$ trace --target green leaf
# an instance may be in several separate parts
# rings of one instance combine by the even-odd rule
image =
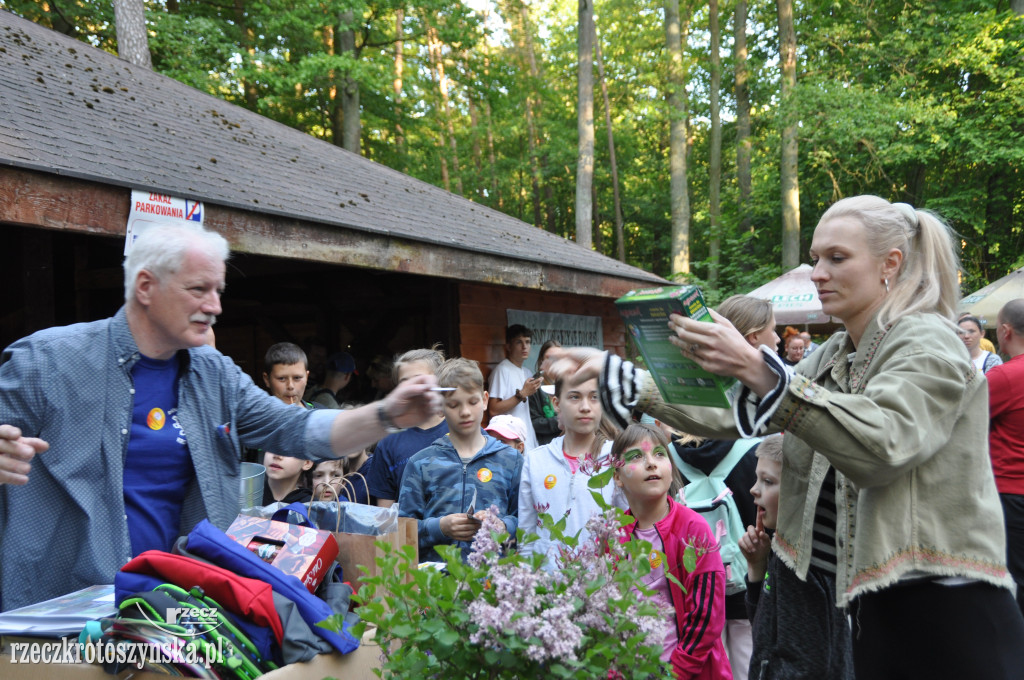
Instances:
[[[336,633],[342,632],[345,618],[344,614],[334,614],[325,619],[316,623],[316,626],[323,628]]]
[[[679,580],[676,576],[672,575],[667,569],[664,573],[666,578],[672,583],[679,587],[684,594],[686,594],[687,590],[685,586]]]
[[[437,634],[446,629],[446,627],[443,621],[436,619],[425,619],[421,624],[422,629],[431,634]]]
[[[609,468],[601,472],[590,477],[587,484],[590,489],[600,490],[605,488],[610,482],[614,473],[614,467],[609,467]]]
[[[460,641],[461,637],[458,633],[452,630],[445,630],[437,635],[437,641],[442,644],[450,646],[454,645]]]
[[[390,634],[394,637],[400,639],[410,637],[417,631],[411,624],[403,624],[399,623],[391,627]]]
[[[585,588],[585,591],[588,596],[591,596],[607,583],[607,579],[602,575],[594,580],[588,583]]]
[[[697,558],[695,548],[691,545],[687,545],[683,554],[683,565],[687,572],[693,573],[696,567]]]
[[[562,664],[556,663],[548,667],[549,673],[556,677],[563,678],[569,678],[573,676],[573,672]]]

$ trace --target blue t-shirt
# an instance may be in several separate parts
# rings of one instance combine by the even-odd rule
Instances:
[[[132,422],[123,476],[124,501],[133,556],[150,549],[169,551],[178,536],[184,495],[195,474],[188,449],[185,435],[177,418],[177,392],[179,363],[177,357],[163,361],[142,356],[132,369],[135,393],[132,415]]]
[[[415,427],[389,435],[378,443],[374,453],[359,470],[365,476],[371,496],[390,500],[397,500],[403,473],[407,462],[415,454],[428,447],[437,439],[449,433],[447,422],[443,420],[437,425],[428,429],[422,429]]]

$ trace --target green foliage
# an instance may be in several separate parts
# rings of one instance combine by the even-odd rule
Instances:
[[[1024,21],[1007,10],[995,11],[990,3],[966,1],[944,3],[940,12],[929,6],[864,0],[829,7],[829,11],[806,14],[807,25],[815,27],[800,37],[810,55],[801,87],[801,144],[809,162],[802,167],[801,189],[816,188],[804,203],[815,216],[837,197],[870,192],[937,211],[951,223],[963,238],[964,286],[968,292],[1012,269],[1021,247],[1024,145],[1009,141],[1024,138],[1024,124],[1018,112],[1024,107]],[[823,3],[808,3],[809,10]]]
[[[614,542],[599,551],[581,546],[547,515],[541,517],[555,540],[563,541],[576,558],[566,561],[560,573],[542,570],[543,555],[527,555],[510,548],[500,520],[492,515],[474,542],[474,552],[466,563],[454,546],[438,547],[445,560],[444,569],[414,567],[415,551],[408,545],[396,553],[389,548],[379,561],[382,576],[366,578],[356,598],[363,621],[354,632],[359,636],[372,625],[384,659],[380,678],[518,678],[539,677],[582,678],[668,678],[671,670],[658,660],[666,617],[633,588],[641,576],[650,571],[650,543],[637,541],[619,545],[613,534],[626,516],[618,510],[619,520],[606,515],[604,536]],[[533,541],[519,530],[519,545]]]
[[[363,155],[440,186],[444,161],[453,192],[461,179],[464,196],[569,238],[575,237],[576,75],[577,3],[566,0],[498,0],[480,5],[436,0],[321,0],[297,4],[274,0],[211,3],[206,0],[147,0],[146,7],[155,70],[330,142],[346,112],[339,110],[338,86],[348,77],[360,83]],[[1021,265],[1024,237],[1024,20],[1002,3],[950,0],[939,5],[890,0],[801,0],[795,3],[798,49],[797,94],[802,251],[806,251],[818,217],[837,198],[867,192],[934,210],[949,220],[963,241],[964,288],[967,293]],[[690,273],[669,271],[668,117],[665,102],[665,41],[662,4],[633,0],[607,0],[595,9],[606,74],[622,201],[627,262],[659,274],[699,282],[708,278],[709,65],[706,4],[681,3],[682,18],[689,30],[683,53],[689,75]],[[735,172],[736,142],[731,7],[722,5],[723,122],[722,245],[718,291],[705,291],[710,302],[754,288],[779,273],[781,237],[777,44],[775,2],[751,2],[747,34],[752,136],[752,194],[741,206]],[[0,0],[0,6],[108,51],[117,52],[112,8],[108,0]],[[595,99],[595,180],[600,251],[615,253],[610,160],[601,97]],[[429,30],[435,31],[449,91],[445,110],[427,43]],[[355,31],[355,52],[341,51],[337,37],[345,28]],[[399,38],[403,60],[401,93],[392,85]]]

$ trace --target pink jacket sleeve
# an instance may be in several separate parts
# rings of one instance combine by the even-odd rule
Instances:
[[[701,674],[708,668],[719,664],[709,664],[709,657],[721,653],[720,641],[725,622],[725,590],[726,582],[724,569],[718,550],[708,550],[698,557],[695,573],[685,575],[681,580],[687,591],[683,593],[684,609],[676,612],[680,634],[678,642],[670,658],[675,677],[682,679],[709,677]],[[704,527],[707,541],[713,541],[706,524],[702,521],[691,528]]]

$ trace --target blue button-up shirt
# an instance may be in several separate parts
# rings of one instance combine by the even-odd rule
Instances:
[[[50,443],[50,450],[35,457],[27,486],[0,485],[0,610],[8,610],[96,584],[112,583],[115,572],[132,557],[123,501],[123,470],[135,391],[130,372],[140,355],[123,308],[111,319],[42,330],[9,346],[0,359],[0,423],[19,426],[24,436],[40,437]],[[196,474],[184,497],[181,517],[169,518],[185,534],[205,516],[220,528],[226,528],[240,510],[240,453],[242,445],[314,459],[332,456],[328,434],[337,411],[291,408],[262,390],[228,358],[206,346],[180,351],[179,419],[188,439],[189,454]]]

